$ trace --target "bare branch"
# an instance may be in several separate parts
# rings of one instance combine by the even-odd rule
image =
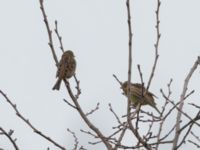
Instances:
[[[129,39],[128,44],[129,48],[128,55],[129,53],[128,58],[128,87],[130,87],[131,82],[131,78],[132,62],[132,38],[133,32],[132,34],[131,18],[130,4],[130,0],[127,0],[126,3],[127,8],[128,24],[128,33],[129,37],[128,35]],[[132,126],[130,117],[130,113],[131,107],[130,109],[131,103],[131,99],[130,88],[128,88],[127,95],[128,95],[127,98],[127,122],[128,122],[130,127]]]
[[[190,125],[195,123],[196,121],[200,119],[200,110],[195,117],[196,118],[194,118],[184,125],[179,131],[180,132],[181,132]]]
[[[159,141],[162,141],[166,139],[175,129],[176,125],[174,125],[168,132],[168,133],[161,138],[160,139]]]
[[[179,145],[175,148],[178,149],[184,142],[185,144],[185,141],[191,130],[193,125],[194,125],[193,121],[189,126],[189,128],[186,133],[182,140],[181,140],[180,144],[177,144]]]
[[[88,126],[91,129],[95,132],[105,145],[106,146],[108,150],[111,150],[112,148],[112,147],[106,139],[106,138],[98,128],[93,124],[91,122],[87,117],[85,113],[83,111],[77,100],[77,98],[73,93],[70,87],[69,81],[68,83],[67,80],[64,80],[65,85],[69,94],[77,109],[80,115],[85,122]]]
[[[122,87],[122,82],[119,80],[115,74],[113,74],[113,76]]]
[[[131,82],[132,70],[131,72],[132,68],[132,38],[133,34],[132,31],[131,18],[130,1],[131,0],[127,0],[126,3],[127,11],[128,21],[127,19],[128,25],[128,31],[129,39],[128,44],[129,48],[128,63],[128,88],[129,86],[130,87]],[[129,125],[129,127],[132,132],[137,138],[140,143],[142,143],[142,144],[146,149],[151,150],[151,146],[146,143],[140,136],[137,129],[134,128],[131,121],[131,112],[130,114],[131,108],[131,99],[130,88],[128,90],[127,94],[128,96],[127,101],[128,99],[127,108],[127,121]],[[140,106],[139,105],[137,112],[136,110],[136,115],[139,110]]]
[[[131,117],[127,117],[130,118],[130,122],[128,122],[129,126],[129,128],[138,140],[138,142],[142,144],[146,149],[151,150],[152,149],[150,145],[145,141],[144,140],[140,135],[137,128],[134,128],[131,122]],[[136,112],[139,112],[140,108],[140,104],[138,104],[136,108],[136,110],[135,110],[133,115],[135,116],[135,114],[139,114]],[[138,115],[137,118],[139,117]]]
[[[64,49],[62,41],[62,37],[59,35],[58,28],[58,23],[56,19],[55,24],[55,30],[54,30],[60,43],[60,48],[63,53],[64,53]]]
[[[190,140],[188,140],[188,142],[193,144],[194,145],[198,148],[200,149],[200,144],[198,144]]]
[[[198,65],[200,65],[200,58],[199,56],[190,70],[186,78],[185,79],[183,87],[183,90],[180,97],[180,103],[179,108],[180,112],[179,110],[177,114],[176,125],[176,130],[174,138],[173,146],[172,149],[175,150],[177,146],[180,134],[179,132],[180,128],[180,122],[182,113],[181,113],[183,108],[185,96],[186,94],[189,82],[190,79],[194,72],[197,68]]]
[[[129,149],[133,150],[134,149],[138,149],[144,146],[142,145],[131,146],[119,145],[119,147],[125,149]],[[167,140],[169,141],[165,141],[158,143],[161,144],[170,144],[174,141],[170,140]],[[159,144],[156,142],[152,143],[149,143],[149,145],[153,146]]]
[[[120,145],[123,138],[127,129],[127,127],[124,127],[124,128],[121,133],[114,148],[113,149],[113,150],[117,150],[118,146]]]
[[[40,8],[42,12],[43,17],[46,27],[49,39],[49,45],[54,59],[56,63],[56,67],[58,64],[58,60],[56,55],[54,46],[52,36],[52,31],[51,31],[49,23],[47,17],[46,13],[44,9],[43,0],[39,0],[40,4]]]
[[[195,133],[191,131],[191,135],[194,135],[192,136],[196,138],[194,139],[197,139],[200,144],[200,137],[196,135],[195,134]]]
[[[113,114],[115,117],[117,121],[120,125],[122,124],[118,116],[114,111],[112,107],[111,103],[109,103],[109,109]]]
[[[157,136],[157,142],[159,142],[163,139],[167,138],[175,128],[175,126],[170,130],[166,136],[161,139],[161,133],[163,129],[164,121],[165,123],[166,119],[175,107],[171,109],[168,114],[165,115],[162,119],[160,123],[160,124]],[[168,91],[167,99],[169,99],[172,93],[171,90],[171,85],[173,80],[171,78],[168,84],[167,83]],[[166,99],[165,102],[163,106],[162,107],[161,116],[163,115],[166,109],[166,105],[167,107],[168,102]],[[157,144],[155,148],[157,150],[158,150],[159,144]]]
[[[143,75],[141,69],[140,65],[139,64],[137,65],[140,77],[142,86],[144,87]],[[142,93],[143,93],[143,92],[142,91]]]
[[[129,49],[129,53],[128,57],[129,55],[128,62],[128,81],[130,85],[131,82],[131,76],[132,70],[131,72],[132,68],[132,35],[133,37],[131,22],[131,17],[130,4],[130,0],[127,0],[126,3],[127,8],[128,22],[129,41],[128,42]]]
[[[16,140],[11,137],[13,132],[15,131],[11,130],[7,133],[1,126],[0,129],[0,130],[2,133],[3,134],[7,137],[12,144],[15,149],[15,150],[19,150],[19,149],[16,143]]]
[[[100,103],[97,103],[96,107],[89,112],[85,114],[87,115],[85,116],[89,116],[90,115],[99,109],[99,107]]]
[[[10,99],[8,98],[4,92],[0,90],[0,92],[4,98],[5,98],[8,103],[13,109],[16,113],[17,116],[25,123],[37,134],[53,144],[57,147],[62,150],[66,150],[65,148],[56,142],[48,136],[42,133],[42,132],[32,125],[32,123],[21,114],[18,110],[16,105],[12,103]]]
[[[155,45],[154,44],[155,50],[155,58],[151,73],[149,79],[147,86],[146,91],[148,91],[152,80],[153,78],[157,63],[159,56],[158,51],[159,43],[161,35],[160,30],[160,20],[159,15],[160,7],[161,3],[160,0],[157,0],[157,9],[155,13],[156,13],[156,27],[155,25],[157,34],[157,39]]]
[[[77,110],[77,108],[72,104],[65,99],[62,100],[68,104],[68,105]]]
[[[177,146],[177,150],[184,142],[185,144],[185,141],[191,130],[195,122],[200,119],[200,111],[199,111],[193,120],[190,121],[181,128],[179,132],[181,133],[185,128],[189,126],[189,128],[183,138],[179,145]]]
[[[186,99],[190,96],[196,91],[194,90],[193,90],[187,94],[184,99]]]
[[[80,84],[80,82],[77,78],[75,73],[74,77],[76,84],[76,86],[77,92],[75,96],[77,100],[78,99],[81,93]]]
[[[197,105],[193,103],[189,103],[189,105],[196,107],[194,108],[200,109],[200,106]]]
[[[144,84],[142,72],[140,66],[141,65],[137,65],[139,72],[141,81],[142,89],[142,98],[144,95],[144,91],[145,93],[144,88]]]
[[[128,44],[129,48],[128,63],[128,87],[131,87],[130,86],[131,82],[131,78],[132,62],[132,34],[131,19],[130,4],[130,0],[127,0],[126,3],[127,8],[128,22],[129,39]],[[130,111],[131,107],[130,109],[131,101],[130,88],[128,89],[127,96],[128,94],[127,101],[128,101],[127,106],[127,120],[129,124],[129,126],[132,126],[130,118]]]
[[[187,118],[192,121],[193,119],[186,113],[179,109],[181,108],[177,107],[180,103],[180,101],[176,104],[165,96],[164,92],[161,90],[161,92],[164,98],[168,101],[173,105],[174,105],[174,107],[170,109],[169,113],[170,111],[171,113],[171,110],[175,108],[182,114]],[[200,127],[200,124],[196,122],[194,122],[196,125]],[[181,124],[181,119],[180,122]],[[185,100],[184,98],[183,100]],[[176,124],[177,124],[177,123],[176,122]]]
[[[74,143],[75,141],[73,150],[77,150],[79,142],[78,143],[78,139],[75,133],[69,129],[66,130],[70,133],[71,133],[74,138]]]

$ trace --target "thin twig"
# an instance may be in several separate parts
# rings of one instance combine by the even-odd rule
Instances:
[[[189,128],[186,133],[182,140],[181,141],[176,148],[177,150],[184,142],[185,144],[185,141],[191,130],[194,124],[194,122],[192,122],[189,126]],[[180,133],[181,133],[181,132],[180,131]]]
[[[145,96],[144,95],[144,91],[145,93],[144,89],[144,85],[145,87],[143,79],[143,75],[139,64],[137,65],[140,77],[141,81],[142,89],[142,93],[141,97]]]
[[[192,106],[193,106],[198,109],[200,109],[200,106],[197,105],[193,103],[187,103]]]
[[[180,109],[178,106],[179,103],[180,105],[180,101],[176,104],[165,96],[164,92],[161,90],[161,92],[164,98],[171,103],[174,107],[170,109],[169,113],[170,111],[171,113],[171,110],[175,108],[182,114],[187,118],[192,121],[193,119],[186,113],[181,110]],[[199,128],[200,126],[200,124],[196,122],[194,122]],[[181,119],[180,122],[181,124]],[[184,98],[184,100],[185,100],[185,99]],[[164,118],[165,118],[165,117],[164,116]],[[177,124],[177,123],[176,122],[176,124]]]
[[[13,132],[13,130],[11,130],[7,133],[1,126],[0,129],[0,130],[2,133],[3,134],[7,137],[12,144],[15,149],[15,150],[19,150],[18,145],[17,147],[16,140],[15,139],[11,139],[13,138],[11,137]]]
[[[131,146],[119,145],[119,148],[126,149],[131,149],[129,150],[138,149],[144,146],[142,145]],[[167,140],[169,141],[163,141],[159,143],[159,144],[164,144],[167,145],[165,144],[170,144],[174,141],[171,140]],[[155,143],[149,143],[149,145],[153,146],[158,144],[157,142],[153,142]],[[142,148],[142,150],[143,150],[143,149]]]
[[[118,116],[114,111],[112,107],[111,103],[107,104],[109,105],[109,109],[113,114],[115,117],[117,121],[120,125],[122,124]]]
[[[113,76],[122,87],[122,82],[119,80],[115,74],[113,74]]]
[[[198,120],[200,119],[200,110],[195,117],[196,118],[194,118],[187,123],[183,126],[182,127],[179,131],[180,132],[181,132],[191,124],[192,124]]]
[[[75,96],[77,100],[78,99],[81,93],[80,84],[80,82],[77,78],[75,73],[74,77],[76,84],[76,86],[77,92]]]
[[[23,122],[27,124],[34,132],[45,139],[53,144],[57,147],[62,150],[66,150],[67,149],[56,142],[56,141],[52,139],[48,136],[43,133],[35,127],[34,127],[32,123],[21,114],[17,108],[17,106],[11,102],[11,101],[6,95],[3,91],[0,90],[0,92],[4,98],[5,98],[8,103],[13,109],[18,117],[22,120],[23,120]]]
[[[39,0],[40,4],[40,8],[42,12],[43,17],[46,27],[49,39],[49,43],[48,43],[50,47],[53,57],[56,63],[56,66],[58,66],[58,60],[56,55],[54,46],[52,36],[52,29],[51,31],[50,27],[47,17],[46,13],[44,9],[43,0]]]
[[[75,133],[76,132],[74,132],[69,129],[66,130],[70,133],[71,133],[74,138],[74,143],[75,141],[73,150],[77,150],[79,142],[78,143],[78,139]]]
[[[62,100],[68,104],[68,105],[77,110],[77,108],[72,104],[65,99]]]
[[[159,15],[160,7],[161,3],[160,0],[157,0],[157,8],[155,12],[156,14],[156,27],[155,25],[156,29],[157,37],[155,45],[154,44],[155,50],[155,58],[151,73],[149,79],[147,86],[146,91],[148,91],[152,80],[154,75],[157,63],[159,56],[158,51],[159,43],[161,35],[160,30],[160,20]]]
[[[60,43],[60,48],[63,53],[64,53],[64,49],[62,41],[62,37],[60,35],[58,31],[58,23],[56,19],[55,24],[55,30],[54,30]]]
[[[176,125],[175,125],[167,132],[169,133],[166,133],[162,138],[161,137],[159,141],[162,141],[166,139],[175,129]]]
[[[186,99],[190,96],[196,91],[194,90],[193,90],[187,94],[184,99]]]
[[[117,141],[117,143],[116,143],[114,148],[113,149],[113,150],[117,150],[118,146],[120,145],[123,138],[127,129],[127,127],[124,127],[124,128],[121,133]]]
[[[167,116],[163,117],[160,123],[160,124],[157,136],[157,142],[159,143],[161,140],[161,132],[163,131],[163,127],[164,123],[166,120],[166,118],[170,115],[165,115]],[[171,93],[171,85],[173,80],[171,78],[168,84],[167,83],[168,90],[168,94],[167,98],[169,99],[171,95],[172,91]],[[162,108],[161,115],[162,117],[164,113],[167,105],[168,103],[167,99],[166,101],[165,99],[165,103]],[[171,131],[171,132],[169,130],[169,132],[166,136],[166,137],[171,134],[172,131],[175,129],[175,126],[174,126]],[[155,148],[155,150],[158,150],[159,144],[157,144]]]
[[[196,138],[200,144],[200,137],[196,135],[195,134],[195,133],[191,131],[191,134],[194,138],[195,136],[195,140]]]
[[[99,101],[94,109],[93,109],[89,112],[84,115],[88,116],[90,115],[99,109],[100,102],[99,104]]]
[[[153,126],[155,122],[152,116],[152,121],[150,121],[149,128],[145,136],[143,137],[146,139],[150,139],[152,135],[152,132],[151,131]]]
[[[197,145],[197,143],[190,140],[188,140],[188,142],[193,144],[194,145],[198,148],[200,149],[200,144],[198,143]]]

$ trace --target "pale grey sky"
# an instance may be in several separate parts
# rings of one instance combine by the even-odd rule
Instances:
[[[0,89],[6,93],[13,102],[17,104],[19,110],[40,130],[54,139],[59,143],[70,149],[73,147],[73,138],[67,131],[67,127],[78,134],[80,144],[91,150],[95,148],[87,145],[87,141],[93,138],[80,132],[79,129],[87,129],[77,112],[75,111],[62,101],[63,98],[70,99],[63,86],[59,92],[53,91],[51,89],[56,80],[55,75],[56,69],[55,64],[48,46],[48,39],[45,26],[39,6],[39,0],[23,0],[19,1],[7,0],[1,1],[0,10],[0,16],[1,20],[0,29],[0,67],[1,71],[0,84]],[[100,110],[93,116],[92,121],[106,133],[110,133],[112,125],[117,125],[114,119],[108,108],[108,103],[111,102],[117,113],[121,115],[126,111],[125,98],[122,94],[118,84],[112,76],[112,74],[116,74],[121,81],[127,80],[128,56],[128,41],[127,18],[125,0],[61,0],[57,1],[49,0],[45,0],[45,7],[52,30],[54,27],[54,20],[58,20],[59,31],[62,36],[65,49],[70,49],[74,51],[77,61],[77,76],[80,81],[82,93],[79,100],[81,104],[86,112],[95,106],[97,102],[100,102]],[[200,10],[200,0],[161,0],[160,17],[161,22],[160,27],[161,37],[159,49],[159,60],[155,76],[151,85],[150,89],[160,98],[158,104],[162,104],[163,100],[159,91],[161,87],[165,89],[170,77],[174,79],[172,86],[174,100],[178,101],[183,85],[183,81],[196,58],[200,53],[200,22],[199,18]],[[136,65],[140,64],[143,72],[144,80],[147,81],[150,73],[154,57],[154,44],[156,39],[155,18],[156,0],[132,0],[131,9],[132,13],[133,37],[133,82],[140,82],[138,71]],[[15,131],[14,135],[17,139],[17,143],[22,150],[43,150],[49,147],[53,150],[57,150],[54,146],[32,132],[30,128],[16,116],[14,112],[0,95],[0,125],[7,130],[14,129]],[[190,90],[195,89],[196,93],[188,100],[195,103],[200,104],[199,100],[200,92],[199,83],[200,79],[199,68],[189,85]],[[0,135],[0,147],[10,150],[12,146]],[[55,37],[57,52],[60,57],[61,54],[57,39]],[[191,113],[191,107],[184,108]],[[100,145],[97,149],[103,149]],[[183,149],[188,149],[186,145]]]

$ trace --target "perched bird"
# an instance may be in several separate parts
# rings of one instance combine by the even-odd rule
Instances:
[[[65,51],[62,56],[60,62],[59,61],[57,68],[58,66],[56,77],[58,78],[56,83],[55,84],[53,88],[53,90],[58,90],[60,89],[61,81],[64,79],[68,79],[72,77],[75,73],[76,67],[76,62],[74,57],[75,57],[72,51],[70,50],[66,51]]]
[[[131,101],[133,106],[135,107],[140,103],[142,105],[149,105],[153,107],[153,108],[157,110],[156,111],[160,113],[160,112],[156,106],[156,104],[154,100],[154,97],[157,97],[152,93],[147,91],[145,94],[145,90],[146,91],[145,87],[142,87],[142,85],[138,83],[132,84],[134,83],[130,83],[130,95]],[[125,94],[128,98],[128,81],[125,81],[122,85],[122,87],[121,87],[124,93],[124,96]]]

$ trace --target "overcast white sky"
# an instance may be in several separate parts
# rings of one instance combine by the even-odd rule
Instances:
[[[76,132],[79,137],[80,144],[89,149],[95,148],[87,145],[87,141],[93,138],[80,132],[79,129],[87,129],[77,112],[75,111],[62,101],[63,98],[70,99],[63,86],[59,92],[51,90],[53,85],[56,81],[55,76],[56,69],[55,64],[48,46],[48,39],[41,12],[39,8],[39,0],[22,0],[18,1],[10,0],[0,0],[0,16],[1,20],[0,29],[0,89],[4,91],[14,103],[16,103],[18,108],[37,128],[57,141],[69,149],[73,148],[73,138],[67,131],[67,127]],[[54,28],[54,20],[58,20],[59,31],[63,38],[64,48],[73,50],[75,54],[77,62],[77,76],[80,81],[82,93],[79,100],[81,104],[86,112],[95,106],[97,102],[100,102],[100,109],[91,120],[106,133],[110,133],[112,125],[117,125],[108,109],[108,103],[112,103],[117,113],[121,115],[125,113],[126,107],[125,102],[125,98],[122,94],[118,84],[112,76],[112,74],[116,74],[121,81],[127,80],[128,54],[128,41],[127,18],[125,0],[45,0],[45,6],[51,28]],[[163,100],[159,92],[160,88],[166,89],[166,85],[172,77],[174,80],[172,87],[174,100],[178,101],[183,85],[183,80],[196,59],[200,54],[200,21],[199,17],[200,13],[200,0],[161,0],[160,17],[161,23],[160,25],[161,37],[159,49],[159,60],[155,76],[150,88],[159,98],[158,106],[162,104]],[[155,18],[156,0],[132,0],[131,6],[133,26],[133,82],[140,82],[138,71],[136,65],[140,64],[143,72],[144,80],[147,81],[150,73],[154,57],[154,44],[156,39],[155,24]],[[30,128],[16,116],[14,112],[0,95],[0,126],[7,130],[11,129],[15,130],[14,135],[21,150],[43,150],[50,146],[52,150],[57,150],[54,146],[32,132]],[[190,90],[195,89],[196,93],[188,100],[195,103],[200,104],[199,99],[200,93],[199,84],[200,78],[199,68],[189,85]],[[12,146],[0,135],[0,148],[4,148],[10,150]],[[62,55],[56,37],[55,43],[58,56]],[[190,112],[192,107],[186,107],[185,109]],[[100,145],[97,149],[104,149]],[[186,145],[183,149],[188,149]]]

